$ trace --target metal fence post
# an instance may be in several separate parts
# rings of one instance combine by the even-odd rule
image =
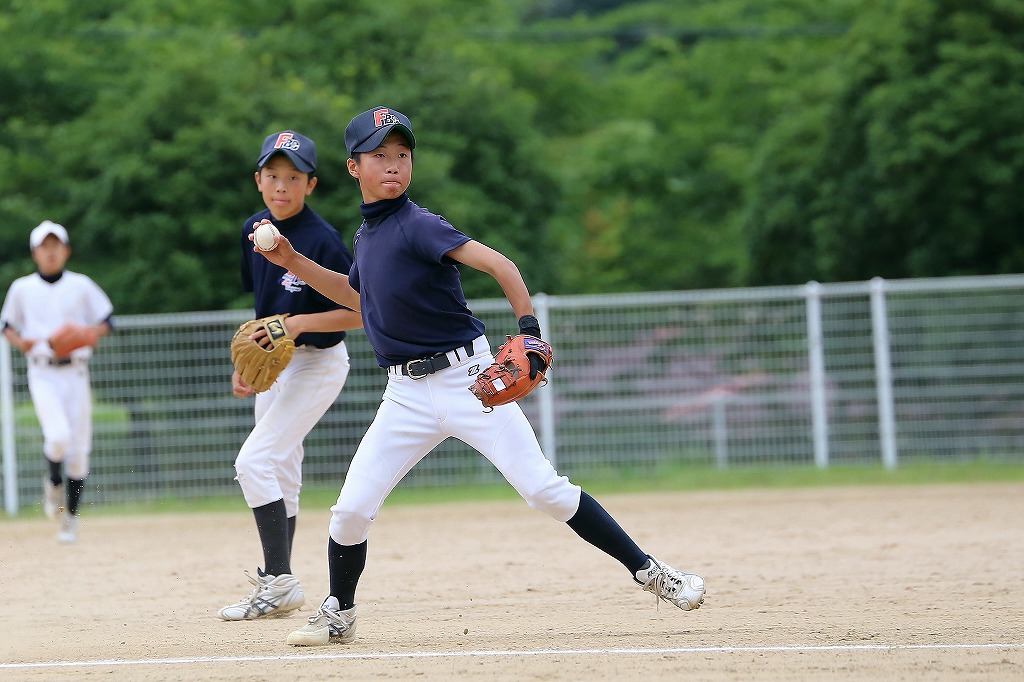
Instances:
[[[723,470],[728,467],[728,430],[726,410],[726,399],[722,396],[716,396],[712,403],[713,427],[713,434],[716,465],[718,469]]]
[[[827,397],[825,386],[825,369],[821,299],[821,285],[815,281],[809,281],[805,288],[807,314],[807,321],[810,401],[814,460],[817,467],[826,469],[829,463]]]
[[[17,516],[19,506],[18,491],[17,462],[14,437],[15,415],[13,393],[13,379],[11,353],[11,347],[5,338],[0,337],[0,441],[2,448],[4,491],[4,504],[7,515]]]
[[[879,433],[883,465],[888,469],[897,467],[897,449],[895,439],[895,424],[889,334],[886,300],[886,281],[880,277],[873,277],[870,283],[871,314],[874,349],[877,397],[878,407]]]
[[[555,431],[555,421],[553,391],[553,384],[549,384],[538,391],[539,404],[540,442],[543,451],[549,461],[555,466],[557,461],[556,449],[557,441]],[[555,340],[552,335],[552,328],[549,323],[550,299],[545,293],[538,293],[533,298],[534,310],[547,341],[554,347],[556,346]],[[553,378],[550,368],[546,375],[549,381],[552,382]]]

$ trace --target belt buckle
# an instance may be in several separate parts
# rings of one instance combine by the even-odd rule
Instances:
[[[421,374],[414,374],[412,367],[413,363],[420,363],[424,361],[421,359],[415,359],[407,362],[404,367],[407,375],[412,379],[415,380],[421,379],[429,374],[429,372],[425,372]]]

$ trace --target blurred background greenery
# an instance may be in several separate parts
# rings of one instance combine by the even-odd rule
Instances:
[[[239,290],[237,239],[243,220],[263,207],[252,179],[260,144],[268,133],[292,127],[318,142],[320,183],[309,203],[349,240],[360,221],[356,188],[344,169],[343,130],[352,115],[381,104],[409,114],[418,136],[411,196],[473,237],[504,252],[520,265],[532,291],[557,294],[686,289],[1024,271],[1024,4],[1017,0],[429,0],[387,3],[358,0],[216,3],[201,0],[4,0],[0,21],[0,172],[0,288],[33,269],[27,248],[28,231],[45,218],[65,224],[72,235],[72,269],[87,273],[109,292],[119,314],[248,307],[252,298]],[[469,297],[500,297],[493,279],[466,273]]]

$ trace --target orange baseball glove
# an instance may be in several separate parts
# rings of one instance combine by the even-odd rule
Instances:
[[[49,338],[48,342],[56,358],[68,357],[74,350],[87,346],[93,347],[98,343],[99,333],[94,327],[70,323],[66,323],[56,330]]]
[[[493,364],[477,376],[474,383],[468,388],[482,403],[486,411],[490,411],[496,406],[513,402],[527,395],[537,387],[547,382],[544,372],[550,366],[552,359],[552,350],[550,344],[534,336],[520,334],[514,337],[507,335],[507,342],[500,347]],[[531,356],[539,357],[540,363],[534,360],[535,369],[531,371]]]

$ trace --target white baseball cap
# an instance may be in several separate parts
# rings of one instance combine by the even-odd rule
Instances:
[[[55,235],[63,244],[68,244],[69,240],[68,234],[65,228],[61,225],[48,220],[45,220],[34,228],[30,235],[30,249],[33,250],[41,244],[48,235]]]

